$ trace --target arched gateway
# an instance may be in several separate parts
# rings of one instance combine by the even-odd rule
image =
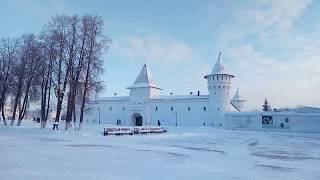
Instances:
[[[132,122],[134,126],[142,126],[143,122],[143,118],[141,114],[139,113],[134,113],[131,117]]]

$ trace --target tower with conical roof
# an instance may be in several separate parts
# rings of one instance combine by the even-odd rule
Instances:
[[[129,97],[133,104],[141,104],[145,103],[151,98],[157,96],[159,96],[161,88],[158,87],[153,80],[151,73],[147,66],[147,64],[144,64],[137,77],[133,84],[133,85],[130,86],[126,88],[130,90]]]
[[[246,102],[246,100],[241,97],[239,93],[239,89],[238,88],[235,94],[231,100],[230,103],[236,110],[241,111],[242,111],[243,108]]]
[[[138,126],[145,125],[149,125],[151,121],[150,104],[150,99],[160,95],[160,91],[161,89],[157,86],[153,80],[151,73],[147,66],[147,64],[144,64],[137,77],[133,84],[133,85],[130,86],[126,88],[130,90],[129,95],[129,103],[128,107],[130,123],[132,125]]]
[[[210,103],[212,113],[211,115],[214,126],[222,126],[223,117],[223,113],[227,111],[229,111],[230,99],[230,93],[232,85],[232,80],[234,76],[226,70],[224,66],[221,62],[221,52],[220,52],[216,63],[213,68],[212,72],[204,77],[207,81],[208,89],[209,93]]]

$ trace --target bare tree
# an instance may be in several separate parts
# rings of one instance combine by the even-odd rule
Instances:
[[[83,119],[83,115],[88,96],[91,92],[100,90],[102,86],[99,76],[102,72],[102,56],[111,41],[103,35],[103,21],[101,17],[87,15],[82,17],[74,16],[60,15],[52,18],[44,28],[39,38],[32,34],[24,34],[21,38],[13,39],[2,39],[0,42],[0,108],[5,125],[7,124],[5,111],[8,101],[11,105],[11,125],[14,125],[16,118],[18,118],[18,127],[24,118],[30,103],[36,102],[40,102],[41,124],[41,128],[45,128],[52,106],[52,102],[56,104],[56,111],[55,122],[59,122],[62,112],[66,117],[65,130],[68,130],[73,120],[75,130],[81,130]],[[77,110],[80,106],[79,125],[78,129],[76,126],[77,116]],[[62,109],[66,102],[66,111]],[[57,99],[51,98],[54,93]]]
[[[30,85],[28,77],[28,66],[29,64],[34,62],[34,58],[32,52],[34,47],[33,47],[36,40],[34,35],[32,34],[25,34],[19,39],[18,54],[17,58],[15,59],[16,63],[15,70],[13,76],[13,80],[12,97],[14,98],[11,125],[14,125],[14,122],[16,118],[17,112],[18,109],[19,113],[24,110],[25,106],[27,102],[26,96],[23,101],[24,101],[22,105],[21,104],[21,99],[23,96],[24,91],[23,93],[24,88],[29,90],[30,87],[25,87]]]
[[[8,38],[6,39],[1,39],[0,44],[0,108],[4,125],[7,125],[5,113],[5,106],[6,100],[8,96],[8,91],[9,91],[12,84],[12,76],[14,69],[17,41],[13,39]]]
[[[85,59],[86,61],[86,65],[84,75],[83,91],[82,96],[82,100],[80,108],[80,111],[79,130],[82,128],[83,118],[86,102],[88,95],[94,86],[97,82],[93,80],[101,71],[102,73],[102,62],[103,64],[102,58],[103,52],[108,49],[107,43],[111,43],[111,40],[107,38],[103,35],[103,21],[101,17],[93,16],[85,16],[84,18],[86,22],[85,23],[88,29],[88,36],[87,45],[88,49],[87,50],[88,52]]]

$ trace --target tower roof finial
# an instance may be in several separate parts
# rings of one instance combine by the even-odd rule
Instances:
[[[222,74],[231,75],[229,76],[233,77],[235,76],[231,74],[227,72],[226,72],[225,68],[221,62],[221,56],[222,52],[220,51],[219,50],[218,57],[218,58],[210,74],[209,75],[220,74]],[[204,77],[205,78],[207,79],[208,75]]]

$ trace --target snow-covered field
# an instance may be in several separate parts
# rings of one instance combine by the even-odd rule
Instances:
[[[168,127],[168,133],[160,135],[114,136],[102,136],[103,125],[86,125],[81,132],[68,131],[52,132],[50,128],[44,129],[39,129],[38,124],[24,121],[22,127],[6,127],[0,126],[0,180],[94,180],[156,180],[160,179],[165,180],[176,179],[187,180],[216,179],[279,179],[284,180],[305,179],[320,180],[320,134],[305,134],[272,132],[232,131],[209,128],[196,128]]]

